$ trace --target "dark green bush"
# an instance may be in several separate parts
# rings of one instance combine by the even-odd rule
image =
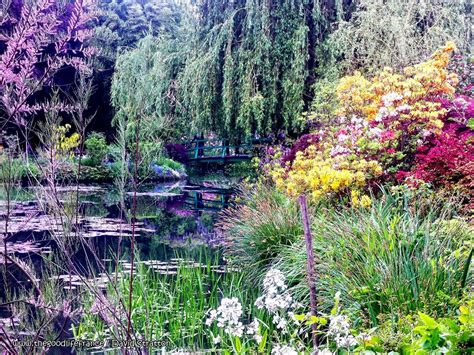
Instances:
[[[95,132],[91,132],[85,141],[85,145],[87,157],[83,159],[83,164],[91,166],[97,166],[101,164],[105,159],[108,152],[108,146],[105,138],[103,134]]]

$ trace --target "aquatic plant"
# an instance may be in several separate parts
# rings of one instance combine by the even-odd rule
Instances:
[[[178,254],[170,262],[154,261],[141,262],[136,260],[135,275],[133,279],[132,307],[133,311],[131,318],[133,329],[141,334],[144,339],[162,341],[167,350],[182,349],[194,350],[203,349],[218,349],[209,332],[209,327],[204,323],[209,316],[208,309],[217,309],[224,295],[234,295],[240,302],[229,299],[225,301],[218,314],[223,324],[240,333],[239,313],[252,308],[257,294],[244,288],[244,275],[223,265],[219,261],[220,256],[202,248],[194,260],[190,253]],[[108,324],[105,317],[101,317],[100,312],[96,311],[94,313],[86,312],[78,325],[73,328],[76,339],[88,339],[94,335],[102,339],[114,339],[122,334]],[[131,263],[120,263],[124,272],[119,272],[117,286],[122,298],[127,299],[130,289],[128,273]],[[113,284],[108,284],[106,292],[108,302],[117,305]],[[90,309],[97,300],[93,297],[84,300],[85,309]],[[240,311],[237,303],[245,305]]]

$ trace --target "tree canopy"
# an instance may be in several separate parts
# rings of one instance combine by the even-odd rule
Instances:
[[[345,4],[339,1],[283,0],[268,2],[249,0],[230,2],[207,0],[198,3],[195,7],[187,7],[188,15],[174,35],[157,37],[160,64],[148,68],[139,74],[152,78],[161,77],[155,88],[156,107],[158,115],[173,114],[179,122],[185,122],[188,130],[180,133],[191,134],[202,132],[212,132],[231,139],[243,139],[257,135],[264,136],[276,131],[295,133],[303,127],[298,117],[312,99],[312,88],[316,67],[323,64],[325,52],[321,45],[326,39],[329,25],[337,19]],[[136,55],[134,51],[122,53],[122,57]],[[139,45],[135,51],[147,50]]]

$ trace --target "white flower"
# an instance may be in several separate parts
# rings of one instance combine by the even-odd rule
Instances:
[[[284,274],[279,270],[277,269],[271,268],[266,274],[264,280],[264,288],[267,289],[271,287],[275,287],[283,289],[286,289],[285,278]]]
[[[393,105],[394,102],[403,99],[403,96],[395,92],[390,92],[382,97],[382,101],[383,101],[385,107],[389,107]]]
[[[331,157],[333,157],[337,155],[340,155],[348,153],[350,151],[347,148],[339,145],[332,147],[330,153]]]
[[[333,355],[333,352],[327,348],[323,348],[325,349],[319,349],[317,353],[317,355]]]
[[[334,339],[338,347],[343,348],[348,348],[357,345],[356,339],[350,332],[350,326],[349,319],[346,315],[334,315],[330,317],[330,322],[328,331],[328,335],[333,336]]]
[[[350,326],[349,321],[347,316],[341,315],[330,316],[330,323],[329,327],[328,334],[336,336],[342,334],[348,334],[350,329]]]
[[[423,129],[422,132],[422,136],[425,138],[431,135],[431,132],[429,130]]]
[[[213,309],[209,311],[209,317],[206,321],[205,323],[207,326],[211,326],[214,321],[217,317],[217,311]]]
[[[351,123],[357,125],[362,124],[364,120],[363,118],[358,118],[357,116],[353,115],[351,119]]]
[[[255,320],[247,326],[247,334],[252,335],[258,333],[259,327],[259,323],[257,319],[253,319]]]
[[[383,131],[383,130],[377,127],[376,127],[369,129],[369,135],[372,137],[379,137]]]
[[[266,298],[263,296],[261,296],[256,299],[255,303],[254,303],[257,308],[260,309],[264,308],[265,304],[264,299]]]
[[[349,137],[348,135],[344,134],[339,134],[338,137],[338,142],[341,143],[345,142]]]
[[[240,303],[237,298],[233,297],[234,298],[223,298],[219,307],[215,310],[209,310],[209,317],[206,321],[206,325],[210,326],[217,319],[217,326],[224,329],[225,333],[231,335],[241,337],[243,334],[244,328],[243,324],[239,320],[242,314],[242,307]]]
[[[355,337],[349,334],[350,335],[342,336],[337,336],[335,339],[335,341],[338,347],[341,348],[349,348],[353,346],[357,345],[357,341],[356,341]]]
[[[273,323],[277,325],[277,329],[284,329],[286,327],[287,323],[287,321],[283,318],[277,314],[275,314],[273,318]]]
[[[271,354],[276,355],[298,355],[297,351],[295,349],[288,345],[282,345],[276,344],[273,348],[271,352]]]
[[[221,341],[221,339],[219,335],[213,338],[213,343],[216,345],[220,343]]]
[[[262,336],[259,333],[259,323],[258,319],[255,318],[254,321],[247,326],[247,334],[249,335],[253,335],[253,339],[259,344],[260,344],[262,340]]]
[[[402,105],[398,106],[396,110],[399,112],[409,112],[411,108],[411,106],[407,104]]]

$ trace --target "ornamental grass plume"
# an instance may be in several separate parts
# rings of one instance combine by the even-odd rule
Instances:
[[[20,11],[16,17],[16,11],[11,10],[6,17],[0,24],[5,49],[0,56],[0,89],[2,105],[7,114],[7,120],[14,119],[15,123],[24,126],[24,119],[26,115],[33,114],[45,107],[40,103],[31,104],[29,99],[46,85],[50,85],[55,74],[61,69],[68,66],[72,67],[81,73],[91,72],[87,60],[94,55],[95,49],[84,45],[92,35],[92,31],[88,28],[94,16],[95,6],[95,0],[77,0],[70,2],[64,9],[60,1],[54,0],[38,0],[36,1],[20,1]]]
[[[222,212],[217,226],[224,234],[224,251],[226,259],[231,263],[245,266],[246,277],[255,284],[260,284],[275,258],[279,255],[281,248],[301,240],[303,236],[303,228],[301,224],[301,214],[297,203],[282,193],[266,185],[258,185],[252,190],[246,190],[241,193],[241,199],[247,202],[243,204],[232,206]]]

